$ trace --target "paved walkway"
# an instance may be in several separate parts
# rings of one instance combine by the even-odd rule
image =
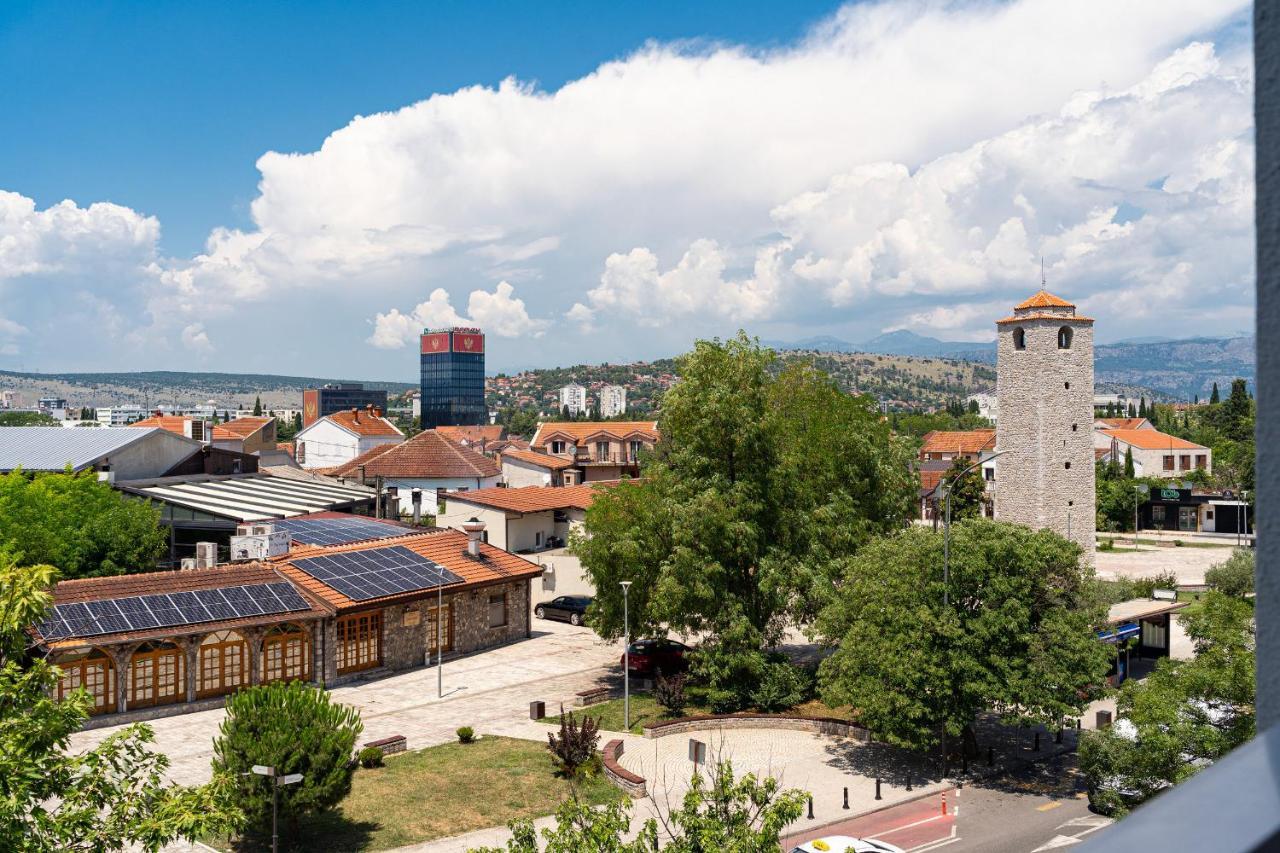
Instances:
[[[1204,574],[1207,569],[1226,560],[1231,556],[1233,543],[1224,543],[1222,547],[1153,547],[1134,550],[1097,551],[1095,558],[1097,574],[1104,579],[1148,577],[1167,572],[1172,572],[1180,585],[1200,585],[1204,583]]]
[[[481,732],[541,740],[549,727],[528,720],[528,702],[545,700],[549,712],[562,702],[569,708],[577,692],[619,676],[605,668],[616,663],[621,643],[603,643],[590,629],[539,621],[532,638],[444,663],[444,699],[437,698],[437,676],[434,668],[420,668],[373,681],[340,687],[330,691],[334,700],[359,708],[365,726],[360,742],[398,734],[406,736],[410,750],[454,740],[456,728],[467,724]],[[156,734],[156,748],[170,757],[169,780],[184,784],[200,784],[211,778],[212,742],[226,713],[220,708],[148,721]],[[113,726],[76,733],[70,741],[74,751],[95,745],[122,727]]]

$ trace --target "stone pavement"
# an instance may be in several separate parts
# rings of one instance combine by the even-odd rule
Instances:
[[[1224,543],[1223,547],[1154,547],[1135,550],[1096,551],[1095,563],[1098,576],[1105,579],[1147,577],[1166,572],[1173,572],[1177,578],[1179,585],[1200,585],[1204,583],[1204,574],[1207,569],[1228,559],[1232,552],[1232,543]]]
[[[456,728],[468,724],[479,732],[537,739],[544,738],[548,727],[528,720],[528,702],[545,700],[549,712],[562,702],[569,708],[577,692],[620,677],[614,672],[621,643],[601,641],[590,629],[551,622],[537,621],[533,638],[444,662],[444,698],[438,700],[435,668],[419,668],[376,680],[342,686],[331,691],[333,700],[358,707],[365,726],[360,742],[398,734],[406,736],[410,750],[454,740]],[[155,748],[170,756],[169,780],[184,784],[199,784],[211,777],[212,742],[226,713],[219,708],[148,721],[156,734]],[[112,726],[76,733],[71,740],[72,751],[88,748],[122,727]]]

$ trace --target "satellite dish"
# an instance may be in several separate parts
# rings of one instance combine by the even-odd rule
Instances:
[[[1143,483],[1138,485],[1138,490],[1143,494],[1149,494],[1150,488],[1147,484]]]

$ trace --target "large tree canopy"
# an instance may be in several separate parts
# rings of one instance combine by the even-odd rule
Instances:
[[[604,637],[622,635],[623,603],[618,582],[632,580],[630,603],[633,630],[656,631],[663,625],[679,630],[706,632],[712,643],[731,637],[736,647],[755,648],[777,641],[788,620],[803,620],[814,614],[832,586],[834,561],[849,556],[877,536],[901,527],[912,513],[915,492],[907,443],[893,437],[871,400],[843,394],[827,376],[802,363],[782,368],[775,354],[742,335],[728,341],[701,341],[679,363],[680,382],[664,395],[660,417],[661,442],[643,467],[641,481],[613,488],[597,497],[573,546],[598,593],[591,622]]]
[[[107,484],[99,482],[93,473],[31,475],[17,471],[0,475],[0,546],[8,549],[27,565],[46,564],[56,567],[63,578],[100,576],[152,570],[165,547],[165,533],[159,525],[159,511],[143,501],[126,498]]]
[[[1011,720],[1052,724],[1079,713],[1104,681],[1110,650],[1095,639],[1094,629],[1104,616],[1091,602],[1088,571],[1079,565],[1080,548],[1051,532],[977,519],[952,525],[949,606],[943,606],[943,535],[915,527],[875,542],[844,563],[837,593],[818,618],[818,633],[834,650],[819,669],[820,691],[829,705],[849,704],[859,710],[860,720],[885,741],[921,749],[938,743],[943,723],[949,736],[965,734],[980,712],[995,709]]]
[[[153,737],[150,728],[140,723],[120,730],[92,749],[79,754],[68,753],[69,738],[85,721],[90,700],[83,690],[64,702],[50,696],[60,677],[59,670],[43,658],[28,659],[26,627],[41,621],[51,599],[47,591],[56,574],[51,566],[16,567],[11,555],[0,551],[0,836],[2,849],[35,853],[119,850],[128,847],[151,851],[179,838],[194,838],[234,828],[242,816],[229,802],[223,781],[192,788],[164,785],[162,779],[169,760],[147,748]]]

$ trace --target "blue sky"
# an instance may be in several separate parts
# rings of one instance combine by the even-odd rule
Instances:
[[[832,335],[856,342],[898,327],[950,339],[990,340],[994,321],[1037,285],[1043,256],[1051,286],[1097,318],[1100,340],[1146,335],[1227,334],[1252,327],[1252,136],[1248,4],[1239,0],[1135,0],[1120,7],[1104,0],[931,3],[897,0],[857,4],[749,2],[727,4],[305,3],[7,3],[0,6],[0,281],[0,369],[200,369],[410,379],[419,328],[465,321],[487,329],[491,370],[654,357],[686,350],[694,338],[748,330],[770,340]]]

